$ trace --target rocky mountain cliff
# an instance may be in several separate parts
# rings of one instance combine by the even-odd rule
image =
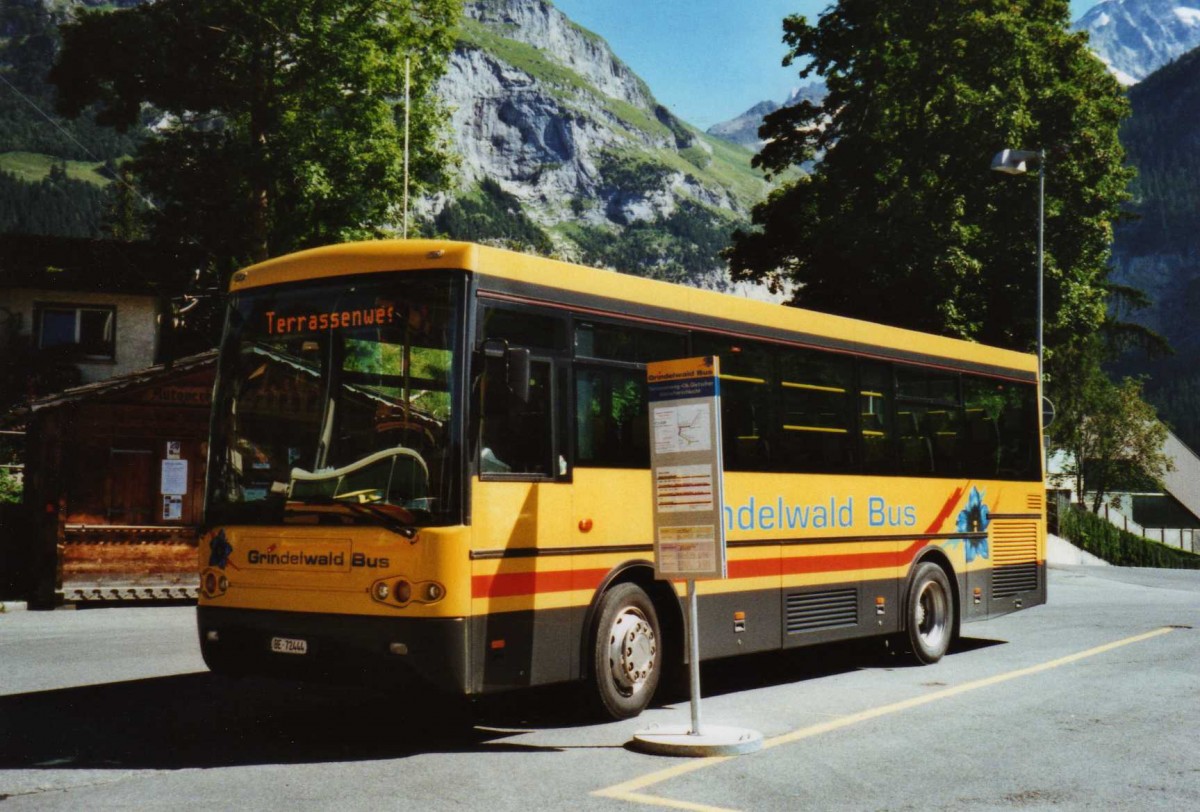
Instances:
[[[467,0],[460,39],[439,92],[452,111],[454,140],[462,159],[460,190],[426,202],[432,230],[456,237],[504,243],[643,274],[723,287],[724,265],[718,254],[732,228],[747,221],[749,207],[766,193],[766,183],[750,167],[751,152],[698,131],[657,103],[647,85],[614,55],[603,39],[573,23],[547,0]]]
[[[451,135],[461,159],[456,188],[417,205],[426,233],[491,242],[642,274],[717,287],[729,287],[720,253],[733,229],[747,222],[750,207],[767,192],[763,178],[750,167],[751,151],[707,135],[672,115],[600,37],[574,24],[548,0],[465,0],[461,34],[439,92],[452,113]],[[78,187],[91,181],[89,161],[115,159],[132,151],[136,140],[115,140],[87,121],[58,122],[74,137],[64,137],[15,94],[0,97],[0,170],[23,175],[0,175],[12,184],[38,182],[38,168],[71,159],[68,170],[84,178],[63,193],[78,197]],[[6,0],[0,4],[0,47],[11,40],[47,46],[0,48],[7,75],[43,109],[53,109],[53,92],[43,78],[53,60],[54,24],[77,6],[129,6],[146,0]],[[85,237],[99,230],[99,221],[75,224]],[[80,140],[90,147],[77,155]]]
[[[1130,85],[1142,80],[1159,68],[1200,45],[1200,3],[1195,0],[1105,0],[1089,10],[1072,26],[1073,30],[1088,32],[1091,47],[1123,84]]]
[[[791,102],[786,102],[782,105],[771,100],[767,100],[757,104],[742,114],[732,119],[711,126],[706,132],[711,135],[739,144],[755,151],[761,150],[762,140],[757,133],[765,117]]]
[[[770,100],[760,102],[736,118],[710,126],[706,133],[742,145],[755,152],[761,149],[763,142],[757,134],[763,118],[776,110],[807,100],[815,103],[824,97],[826,90],[824,82],[814,81],[793,90],[787,99],[780,103]]]

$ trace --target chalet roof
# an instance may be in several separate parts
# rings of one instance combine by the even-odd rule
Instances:
[[[0,234],[0,289],[25,288],[141,295],[177,295],[183,291],[196,265],[196,261],[180,254],[144,243],[34,235]]]
[[[81,401],[161,383],[177,377],[182,377],[209,368],[215,369],[218,351],[214,349],[176,360],[170,365],[160,364],[100,381],[66,389],[61,392],[40,398],[25,406],[14,410],[7,416],[9,422],[26,418],[32,413],[72,404]]]

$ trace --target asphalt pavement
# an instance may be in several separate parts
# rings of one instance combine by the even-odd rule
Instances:
[[[1049,604],[966,628],[960,644],[939,665],[917,668],[875,642],[817,648],[703,664],[704,721],[761,731],[766,745],[759,753],[727,759],[690,759],[644,755],[626,747],[634,731],[689,722],[687,701],[658,705],[633,721],[597,724],[587,716],[579,692],[570,686],[505,695],[470,704],[415,694],[219,678],[205,672],[195,643],[194,610],[184,607],[0,613],[0,807],[4,809],[350,809],[415,808],[425,810],[637,809],[752,810],[839,809],[1200,809],[1200,631],[1200,573],[1063,566],[1051,570]]]

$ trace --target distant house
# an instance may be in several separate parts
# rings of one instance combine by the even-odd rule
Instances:
[[[190,270],[185,259],[145,245],[110,241],[22,235],[0,235],[0,358],[4,358],[4,375],[0,380],[0,408],[69,386],[91,383],[146,368],[162,360],[164,314],[169,313],[171,295],[179,291]]]

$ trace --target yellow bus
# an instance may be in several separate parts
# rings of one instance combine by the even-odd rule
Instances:
[[[586,682],[599,710],[617,719],[635,716],[649,704],[665,668],[683,661],[683,584],[654,580],[646,362],[698,356],[719,356],[729,578],[698,583],[702,660],[873,635],[895,636],[923,663],[939,660],[965,621],[981,620],[1045,602],[1045,529],[1037,361],[1034,356],[464,243],[413,240],[364,242],[314,249],[264,262],[233,276],[214,399],[197,624],[204,658],[215,672],[425,683],[468,695],[573,680]]]

